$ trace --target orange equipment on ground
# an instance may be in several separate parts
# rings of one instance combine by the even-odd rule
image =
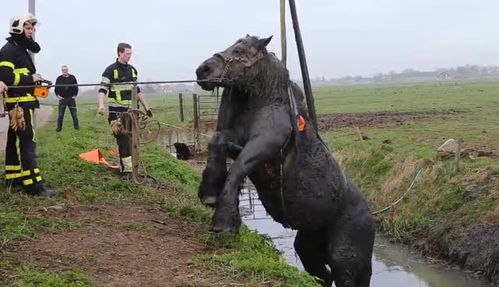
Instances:
[[[108,162],[106,160],[100,151],[101,150],[96,149],[80,154],[79,157],[87,161],[96,163],[101,164],[107,167],[115,169],[120,169],[119,165],[112,165]]]

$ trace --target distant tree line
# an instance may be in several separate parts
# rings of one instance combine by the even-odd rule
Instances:
[[[311,83],[315,86],[338,84],[365,84],[372,83],[395,82],[426,81],[431,80],[438,81],[467,79],[490,78],[499,77],[499,66],[488,66],[466,65],[453,68],[438,68],[432,71],[419,71],[412,69],[406,69],[398,73],[393,71],[386,73],[377,73],[371,77],[357,76],[347,76],[339,78],[332,78],[328,79],[324,77],[313,78]]]

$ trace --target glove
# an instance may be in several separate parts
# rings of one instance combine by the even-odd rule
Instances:
[[[151,110],[151,109],[149,109],[146,111],[146,115],[150,118],[154,117],[153,116],[153,114]]]

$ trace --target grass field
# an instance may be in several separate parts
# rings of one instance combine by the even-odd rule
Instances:
[[[485,81],[481,82],[456,82],[371,86],[325,87],[314,90],[318,113],[361,113],[382,111],[431,112],[433,116],[424,119],[410,120],[402,124],[396,122],[383,126],[361,126],[361,133],[369,139],[361,141],[354,126],[335,129],[321,133],[348,174],[367,196],[373,210],[378,210],[390,205],[404,194],[420,169],[422,176],[399,204],[376,217],[378,229],[391,238],[418,245],[429,254],[442,257],[478,272],[494,282],[498,282],[497,267],[491,258],[497,256],[497,242],[499,218],[499,82]],[[454,157],[441,160],[437,158],[437,148],[448,138],[463,139],[463,148],[471,148],[492,153],[490,157],[462,156],[459,170],[455,169]]]
[[[341,154],[348,174],[354,178],[368,196],[374,210],[390,204],[405,190],[417,169],[424,168],[423,177],[418,185],[406,199],[392,211],[378,217],[381,228],[396,238],[405,239],[429,226],[437,220],[449,219],[450,213],[463,223],[478,224],[499,218],[497,184],[493,175],[499,171],[497,160],[483,157],[471,159],[464,158],[459,171],[453,171],[453,160],[441,161],[436,160],[436,148],[448,138],[461,138],[464,142],[464,146],[479,147],[487,150],[499,150],[499,82],[450,82],[443,83],[416,84],[395,86],[329,87],[315,90],[315,94],[318,113],[340,113],[390,111],[442,112],[443,115],[406,124],[380,128],[363,128],[362,132],[370,138],[365,141],[359,141],[354,127],[327,132],[322,135],[332,148]],[[488,191],[473,198],[467,196],[466,191],[476,185],[484,184],[479,176],[473,177],[474,173],[486,174]],[[383,140],[390,140],[391,144],[383,144]]]

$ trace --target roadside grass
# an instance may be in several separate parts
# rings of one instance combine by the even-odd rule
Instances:
[[[59,192],[57,197],[48,199],[31,197],[16,189],[1,188],[0,197],[0,286],[92,286],[90,279],[80,270],[70,270],[66,272],[51,272],[29,262],[18,262],[14,259],[2,257],[2,251],[14,242],[21,240],[33,240],[40,236],[40,229],[70,230],[81,227],[84,223],[77,224],[61,219],[52,218],[48,215],[40,217],[40,210],[53,206],[73,204],[75,200],[82,204],[118,204],[122,202],[133,202],[153,204],[165,211],[182,216],[188,220],[208,224],[213,212],[199,203],[196,192],[201,177],[185,163],[178,161],[156,144],[148,144],[142,147],[142,156],[149,173],[158,183],[138,186],[119,179],[112,171],[100,165],[81,160],[78,154],[94,149],[100,149],[109,161],[116,162],[117,158],[106,152],[115,148],[115,141],[109,131],[106,118],[95,114],[91,103],[82,103],[83,108],[78,111],[81,122],[81,131],[75,131],[66,124],[62,132],[55,134],[54,127],[49,124],[37,130],[38,153],[41,171],[49,186]],[[286,264],[269,242],[259,236],[243,228],[229,248],[224,248],[225,256],[218,249],[208,262],[204,256],[199,258],[198,266],[201,270],[208,266],[231,275],[237,278],[243,278],[253,284],[263,284],[270,280],[274,286],[298,286],[290,284],[295,281],[304,283],[299,286],[318,286],[310,276]],[[155,227],[124,223],[118,227],[123,230],[145,230]],[[217,239],[204,241],[211,246],[218,247]],[[202,238],[214,236],[207,232]]]
[[[453,158],[438,161],[436,148],[449,138],[461,138],[464,142],[464,147],[495,151],[499,150],[499,117],[497,113],[499,106],[499,82],[485,81],[483,82],[429,83],[376,86],[328,87],[315,90],[318,111],[324,113],[382,111],[438,111],[451,113],[402,125],[395,125],[382,128],[370,127],[361,129],[363,135],[367,135],[370,139],[360,142],[354,127],[335,130],[321,134],[330,147],[338,154],[347,173],[368,197],[373,210],[378,210],[393,203],[405,192],[418,170],[422,168],[422,176],[404,199],[396,206],[376,217],[379,228],[394,239],[407,240],[437,224],[444,222],[453,223],[456,228],[467,228],[483,224],[499,222],[497,218],[499,202],[499,180],[498,176],[499,162],[495,159],[484,157],[462,157],[459,171],[455,170]],[[391,144],[384,144],[384,140],[389,140]]]

